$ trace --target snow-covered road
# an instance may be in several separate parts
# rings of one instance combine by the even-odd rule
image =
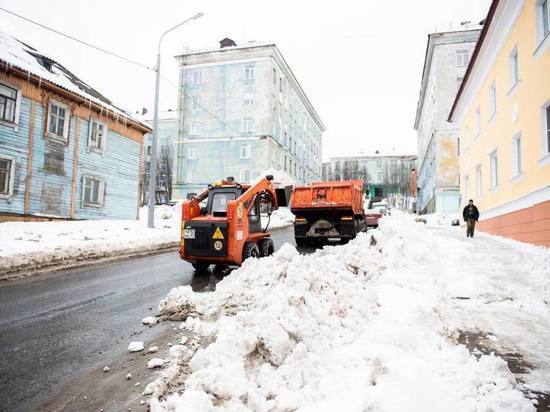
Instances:
[[[550,352],[546,349],[550,331],[550,250],[478,233],[474,239],[467,239],[462,229],[415,222],[411,216],[396,213],[383,219],[379,229],[362,235],[345,246],[327,247],[311,255],[301,255],[289,244],[272,257],[249,261],[217,285],[215,292],[196,294],[188,287],[174,288],[159,307],[169,318],[181,320],[184,330],[195,333],[201,348],[191,339],[171,354],[165,369],[148,388],[154,392],[151,401],[152,410],[243,410],[274,411],[289,410],[318,411],[346,410],[415,411],[526,411],[535,409],[536,399],[531,399],[530,391],[550,392]],[[524,366],[522,373],[512,374],[505,360],[497,354],[514,354]],[[482,336],[480,351],[461,344],[466,336]],[[171,393],[168,397],[159,402],[157,397]]]

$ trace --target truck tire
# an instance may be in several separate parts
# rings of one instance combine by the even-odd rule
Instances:
[[[196,263],[192,263],[192,265],[196,272],[201,273],[206,273],[210,265],[209,263],[202,262],[198,262]]]
[[[243,253],[243,261],[249,258],[259,258],[260,256],[260,251],[257,244],[252,242],[247,242],[244,244]]]
[[[263,257],[269,256],[273,254],[274,252],[274,246],[273,242],[271,238],[264,238],[259,242],[259,246],[260,254]]]

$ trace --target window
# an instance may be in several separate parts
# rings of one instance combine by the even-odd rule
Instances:
[[[106,141],[107,131],[107,127],[105,124],[94,119],[90,119],[88,147],[91,150],[99,152],[104,153]]]
[[[377,182],[382,182],[383,178],[383,173],[382,171],[378,171],[376,172],[377,178]]]
[[[193,181],[193,175],[191,170],[189,168],[187,171],[187,183],[192,183]]]
[[[283,83],[283,78],[281,77],[279,77],[279,90],[282,94],[284,88]]]
[[[14,173],[15,159],[11,157],[0,157],[0,197],[8,197],[12,195],[13,191]]]
[[[244,105],[247,106],[252,106],[254,103],[254,99],[253,95],[247,94],[244,98]]]
[[[242,132],[244,133],[248,133],[252,132],[253,128],[253,119],[249,118],[245,118],[242,122]]]
[[[521,137],[520,133],[513,138],[512,143],[513,170],[514,173],[513,178],[522,174],[522,158]]]
[[[542,143],[543,151],[543,155],[547,155],[550,154],[550,101],[548,101],[544,107],[543,105],[542,112],[542,135],[543,139]]]
[[[245,67],[245,80],[254,80],[255,78],[255,66],[253,65],[248,65],[246,66]]]
[[[478,137],[480,135],[481,131],[481,119],[480,110],[479,106],[476,110],[475,115],[475,125],[476,137]]]
[[[212,203],[212,214],[221,213],[227,213],[227,201],[236,199],[236,194],[231,192],[219,192],[213,194]]]
[[[200,95],[196,95],[192,97],[192,109],[195,110],[195,111],[200,109],[201,105],[201,97]]]
[[[469,50],[457,50],[456,55],[456,66],[459,67],[464,67],[468,65],[469,61]]]
[[[196,122],[193,122],[191,125],[190,131],[190,135],[199,135],[201,132],[201,124]]]
[[[249,144],[244,144],[242,145],[241,146],[241,150],[240,155],[241,159],[249,159],[251,156],[251,145]]]
[[[470,179],[469,175],[466,175],[464,180],[464,184],[465,192],[464,190],[465,197],[467,200],[470,196]]]
[[[188,149],[188,159],[195,159],[197,158],[196,153],[196,148],[192,146],[189,146]]]
[[[539,36],[539,41],[543,41],[550,32],[550,13],[549,0],[539,0],[537,6],[537,22]]]
[[[377,160],[376,163],[376,167],[377,169],[381,169],[382,167],[382,162],[381,160]]]
[[[509,56],[510,79],[510,86],[513,87],[519,80],[519,63],[517,47],[516,45]]]
[[[494,82],[493,82],[489,89],[489,103],[490,111],[489,120],[490,120],[495,116],[496,112],[496,108],[497,103],[496,98],[496,87]]]
[[[194,70],[192,73],[192,85],[200,85],[202,82],[202,71],[198,70]]]
[[[482,172],[481,165],[478,165],[476,168],[476,196],[478,197],[482,195]]]
[[[18,90],[16,89],[0,83],[0,120],[5,122],[16,123],[17,112],[18,102]]]
[[[492,189],[498,186],[498,161],[497,152],[496,150],[490,153],[490,163],[491,183],[491,187]]]
[[[240,173],[240,181],[243,183],[249,183],[250,181],[250,170],[246,169],[242,169]]]
[[[276,86],[277,82],[277,72],[275,68],[273,68],[273,82]]]
[[[104,197],[105,182],[102,179],[90,176],[83,176],[83,206],[92,206],[97,207],[103,205]]]
[[[151,156],[152,152],[152,146],[147,146],[147,155],[150,156]]]
[[[47,131],[49,136],[61,139],[67,140],[68,134],[68,112],[66,106],[54,101],[50,101],[48,108],[48,112]]]

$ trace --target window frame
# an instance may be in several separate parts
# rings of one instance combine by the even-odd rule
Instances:
[[[199,136],[201,133],[201,123],[199,122],[193,122],[190,124],[189,135],[192,136]]]
[[[482,171],[482,165],[478,164],[475,169],[476,175],[476,197],[481,197],[483,193],[483,187],[482,176],[483,178]]]
[[[244,79],[247,81],[251,81],[256,79],[255,74],[256,65],[254,64],[247,64],[245,65],[244,74]]]
[[[46,126],[46,131],[45,135],[50,138],[61,142],[68,143],[69,136],[69,132],[71,117],[68,105],[65,104],[55,99],[50,99],[48,103],[47,117]],[[63,136],[50,132],[51,118],[51,111],[53,105],[64,109],[66,114],[63,132]]]
[[[470,50],[466,49],[457,49],[456,52],[455,56],[456,60],[456,67],[466,67],[469,65],[470,59]],[[465,60],[464,56],[466,56]],[[459,58],[460,55],[460,60]]]
[[[488,122],[490,122],[495,118],[497,111],[497,94],[495,81],[493,81],[490,86],[489,89],[489,117]]]
[[[512,138],[512,168],[513,172],[512,179],[521,176],[523,173],[523,159],[522,140],[522,136],[521,132],[517,132]]]
[[[477,138],[480,136],[481,132],[481,113],[479,105],[476,109],[474,116],[475,126],[475,138]]]
[[[517,43],[512,49],[509,55],[509,63],[510,85],[510,90],[514,88],[518,84],[520,80],[519,61],[519,55]]]
[[[21,104],[21,99],[22,95],[21,90],[18,86],[7,81],[1,80],[0,83],[4,86],[15,91],[16,95],[15,99],[10,98],[5,96],[10,99],[15,100],[14,117],[13,121],[6,120],[0,117],[0,124],[4,124],[9,126],[16,127],[19,125],[20,112]]]
[[[196,147],[191,145],[189,145],[188,148],[188,160],[196,160],[197,158],[196,151]]]
[[[83,208],[101,208],[104,206],[105,198],[106,180],[98,176],[90,175],[86,174],[82,176],[82,191],[81,196],[82,196],[81,200]],[[91,201],[86,201],[86,185],[87,187],[86,181],[87,179],[99,182],[98,195],[99,196],[98,203]]]
[[[196,69],[192,71],[191,79],[191,83],[194,87],[195,86],[203,84],[202,79],[202,70],[198,69]]]
[[[547,163],[550,162],[550,99],[541,106],[541,146],[542,156],[539,162]]]
[[[108,127],[105,122],[101,121],[97,118],[91,117],[89,120],[88,141],[87,148],[89,152],[94,152],[102,154],[104,156],[106,151],[106,147],[108,132]],[[94,130],[92,126],[94,123],[98,125],[102,125],[104,129],[102,140],[102,146],[98,148],[97,144],[93,144],[92,137]]]
[[[498,180],[498,150],[494,148],[489,154],[490,176],[490,189],[493,190],[497,188],[499,183]]]
[[[240,172],[240,183],[250,183],[250,178],[251,174],[250,173],[250,169],[241,169]],[[248,179],[246,179],[246,175],[248,172]]]
[[[7,186],[8,190],[4,193],[0,193],[0,199],[8,199],[12,197],[14,192],[15,172],[15,165],[16,161],[15,157],[2,154],[0,154],[0,160],[5,160],[9,161],[8,179]]]
[[[242,119],[242,133],[251,133],[253,132],[254,124],[254,119],[252,118],[248,118],[248,117]]]
[[[243,159],[250,159],[251,157],[251,144],[249,143],[245,143],[241,145],[240,150],[240,158]]]

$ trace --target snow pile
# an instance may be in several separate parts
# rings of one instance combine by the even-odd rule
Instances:
[[[451,226],[452,220],[458,219],[461,224],[463,223],[463,220],[459,213],[435,213],[431,214],[419,215],[418,217],[426,220],[426,226]]]
[[[141,208],[139,220],[103,220],[81,221],[23,222],[0,222],[0,279],[24,271],[31,271],[61,264],[66,268],[87,260],[134,255],[176,246],[180,236],[181,204],[173,207],[160,206],[155,209],[155,229],[147,229],[147,208]]]
[[[268,230],[281,228],[293,225],[295,217],[290,211],[289,207],[280,207],[272,212],[269,222]],[[262,214],[262,225],[264,229],[267,224],[269,216]]]
[[[134,341],[129,344],[128,349],[129,352],[136,352],[143,351],[144,347],[144,343],[140,341]]]
[[[459,293],[482,296],[490,279],[464,272],[464,256],[475,256],[475,246],[455,231],[425,227],[414,222],[413,217],[397,213],[384,219],[379,230],[372,231],[376,242],[366,233],[344,246],[328,247],[311,255],[299,255],[295,248],[287,244],[271,257],[246,261],[242,267],[220,282],[213,293],[194,293],[189,286],[174,288],[160,304],[161,316],[184,321],[182,326],[206,345],[190,355],[185,352],[189,362],[171,363],[170,372],[151,383],[155,396],[151,401],[151,410],[187,410],[200,411],[233,410],[282,411],[385,410],[452,411],[475,410],[524,411],[535,410],[503,359],[493,355],[472,355],[465,346],[456,344],[453,338],[467,319],[472,327],[480,310],[459,312],[456,307],[464,301],[452,299]],[[523,253],[517,263],[530,263],[521,274],[536,274],[531,293],[525,293],[515,307],[530,299],[539,310],[548,295],[549,278],[542,272],[550,260],[550,251],[521,245],[515,248]],[[549,341],[534,334],[550,330],[548,317],[531,330],[531,343]],[[498,242],[489,252],[497,253],[501,244],[497,239],[487,237],[488,242]],[[174,394],[162,393],[171,381]],[[550,364],[537,376],[550,375]],[[477,256],[481,263],[487,256]],[[518,276],[516,272],[501,276]]]

